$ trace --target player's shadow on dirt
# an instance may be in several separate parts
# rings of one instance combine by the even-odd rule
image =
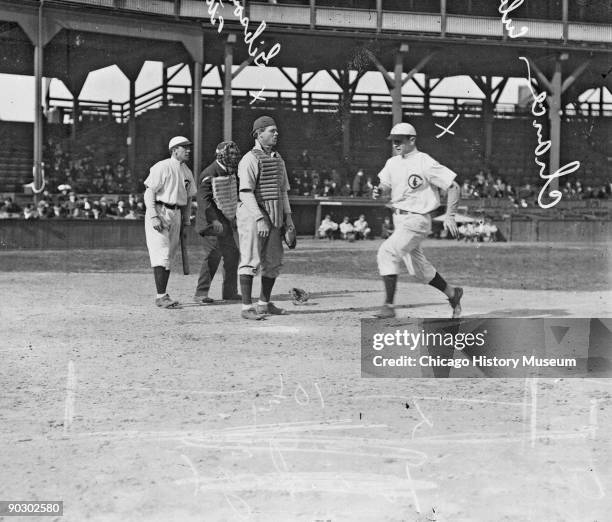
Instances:
[[[522,309],[512,309],[492,310],[485,313],[487,314],[480,314],[464,315],[463,318],[492,317],[520,317],[524,318],[535,317],[555,317],[570,316],[570,311],[563,309]]]
[[[357,313],[370,312],[378,312],[380,309],[380,305],[367,307],[351,307],[332,309],[303,309],[305,305],[298,305],[287,309],[289,315],[304,315],[343,312],[353,312]],[[422,307],[440,305],[439,301],[434,303],[423,303],[407,305],[395,305],[396,310],[417,308]],[[305,303],[307,305],[315,306],[319,303]]]

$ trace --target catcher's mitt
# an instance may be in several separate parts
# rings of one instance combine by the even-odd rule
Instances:
[[[297,244],[297,239],[296,232],[294,227],[283,227],[281,231],[283,236],[283,238],[289,249],[295,249]]]
[[[291,288],[290,295],[292,299],[294,305],[301,305],[307,302],[309,298],[309,294],[305,290],[298,288]]]

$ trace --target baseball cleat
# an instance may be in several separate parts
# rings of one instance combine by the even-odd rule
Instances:
[[[257,313],[261,314],[280,315],[288,315],[288,312],[285,310],[277,307],[271,302],[269,302],[265,305],[256,305],[256,309]]]
[[[249,308],[251,309],[243,310],[241,312],[241,316],[243,319],[252,320],[261,320],[265,319],[265,315],[261,314],[260,314],[253,308]]]
[[[460,318],[462,310],[460,302],[463,295],[463,289],[460,287],[455,287],[454,293],[453,297],[448,299],[449,303],[453,310],[452,318],[455,319]]]
[[[206,296],[196,296],[198,295],[194,296],[194,301],[199,304],[210,304],[214,302],[215,301],[211,298]]]
[[[160,298],[156,298],[155,303],[158,307],[168,309],[178,308],[179,306],[179,302],[170,298],[169,294],[165,294],[164,296]]]
[[[381,308],[377,314],[375,314],[375,317],[383,319],[392,318],[394,318],[396,315],[395,311],[393,307],[387,304],[384,304]]]

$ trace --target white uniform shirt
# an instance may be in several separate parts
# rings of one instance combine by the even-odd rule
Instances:
[[[175,158],[171,157],[157,163],[151,167],[149,175],[143,183],[154,191],[156,201],[161,201],[173,205],[186,206],[190,198],[196,195],[197,191],[192,173],[187,165],[178,161]]]
[[[364,233],[363,232],[368,228],[368,224],[366,220],[361,220],[359,219],[354,222],[354,227],[355,231]]]
[[[343,222],[339,224],[340,232],[343,234],[349,233],[354,231],[354,227],[353,226],[350,222],[348,223]]]
[[[440,164],[427,154],[414,149],[410,154],[394,156],[388,160],[378,176],[382,185],[391,186],[391,204],[396,208],[419,214],[427,214],[440,206],[440,198],[439,189],[448,190],[456,176],[454,172]]]

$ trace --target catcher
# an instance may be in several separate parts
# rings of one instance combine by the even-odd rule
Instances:
[[[287,314],[286,310],[276,307],[270,300],[273,287],[281,269],[283,257],[283,234],[291,247],[295,247],[295,232],[288,195],[289,184],[284,161],[275,149],[279,134],[275,121],[270,116],[263,116],[255,120],[252,131],[255,141],[253,149],[245,154],[238,166],[240,204],[237,210],[237,221],[241,260],[239,268],[240,285],[242,296],[242,310],[241,315],[244,319],[259,320],[266,314],[279,315]],[[253,307],[251,294],[254,276],[261,271],[261,291],[258,303]]]

